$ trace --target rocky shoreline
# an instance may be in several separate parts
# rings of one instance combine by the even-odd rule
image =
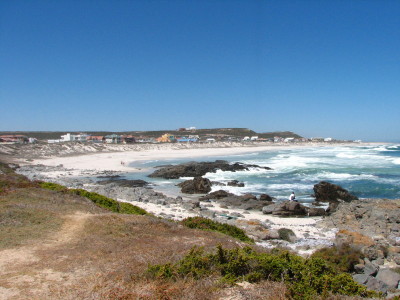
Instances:
[[[122,172],[110,171],[82,170],[67,169],[62,166],[29,165],[18,168],[17,172],[33,180],[51,181],[73,188],[81,188],[101,194],[111,198],[132,203],[160,217],[173,220],[181,220],[187,217],[199,216],[240,227],[262,247],[280,247],[287,248],[303,255],[308,255],[317,249],[334,245],[339,246],[347,244],[364,254],[364,259],[360,261],[353,276],[356,281],[370,288],[384,293],[399,292],[400,275],[392,270],[400,266],[400,200],[368,199],[358,199],[340,187],[324,182],[315,185],[314,189],[316,201],[329,202],[329,210],[317,207],[306,207],[296,202],[275,202],[267,195],[255,196],[250,194],[239,196],[222,191],[206,194],[192,194],[175,197],[170,197],[156,191],[155,187],[142,180],[127,180]],[[199,175],[214,170],[214,165],[190,163],[187,170],[192,175]],[[172,172],[175,179],[181,167],[163,166],[155,171],[159,174],[162,169]],[[248,167],[237,163],[235,166],[242,169]],[[288,232],[283,239],[282,231]],[[225,162],[217,161],[218,166]],[[179,177],[188,175],[182,172]]]

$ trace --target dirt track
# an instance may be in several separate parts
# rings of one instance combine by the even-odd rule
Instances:
[[[58,248],[67,248],[77,240],[84,227],[86,220],[95,214],[79,213],[69,215],[65,216],[65,221],[60,231],[49,236],[45,242],[39,241],[29,246],[25,246],[4,250],[0,252],[0,299],[34,299],[41,294],[45,297],[46,292],[50,288],[51,284],[64,285],[68,285],[78,278],[85,275],[82,269],[77,273],[65,273],[52,270],[52,264],[59,261],[63,257],[58,257],[54,260],[45,261],[45,258],[38,253],[45,251],[54,250]]]

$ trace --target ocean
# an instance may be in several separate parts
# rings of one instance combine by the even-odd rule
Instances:
[[[264,193],[274,197],[278,200],[287,200],[291,192],[295,192],[297,201],[307,204],[313,202],[313,186],[321,181],[327,181],[341,186],[360,198],[379,198],[396,199],[400,198],[400,144],[391,145],[359,146],[305,147],[282,150],[259,151],[255,148],[253,153],[249,153],[237,155],[204,157],[191,159],[193,161],[213,161],[217,159],[269,167],[273,170],[253,168],[248,171],[207,173],[206,177],[213,181],[225,183],[232,180],[244,181],[245,187],[213,186],[213,191],[221,189],[237,194],[251,193],[257,195]],[[152,183],[155,189],[171,196],[180,195],[179,188],[175,185],[185,179],[171,180],[152,178],[147,177],[153,167],[166,164],[176,164],[190,161],[190,159],[181,160],[175,159],[173,160],[146,161],[138,163],[132,162],[131,166],[147,170],[140,173],[131,173],[126,177],[134,179],[142,179]]]

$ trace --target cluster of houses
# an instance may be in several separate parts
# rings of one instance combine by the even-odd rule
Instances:
[[[0,143],[20,144],[34,143],[38,142],[36,138],[28,137],[24,135],[0,135]]]
[[[116,144],[125,143],[123,144],[135,143],[136,141],[135,137],[131,135],[120,135],[114,134],[103,136],[97,136],[85,134],[84,133],[78,134],[74,134],[68,133],[64,135],[62,135],[60,139],[55,139],[47,140],[47,142],[51,144],[53,143],[76,142],[86,142],[99,143]]]
[[[86,134],[87,133],[74,134],[68,133],[61,136],[60,139],[50,139],[46,141],[51,144],[55,143],[76,142],[102,143],[111,144],[151,143],[195,143],[199,142],[206,143],[213,143],[218,141],[239,142],[259,142],[282,143],[288,143],[323,142],[334,142],[337,141],[331,138],[320,138],[318,137],[309,139],[305,138],[299,138],[289,137],[285,138],[277,136],[273,138],[260,138],[257,136],[247,136],[243,137],[231,136],[224,134],[208,134],[201,136],[192,134],[176,136],[172,134],[166,133],[157,138],[144,136],[123,135],[113,134],[103,136]],[[0,135],[0,143],[17,143],[21,144],[36,143],[37,139],[25,136],[26,135]],[[187,134],[190,129],[192,132],[195,130],[194,126],[189,128],[183,128]],[[353,142],[360,142],[358,139]]]

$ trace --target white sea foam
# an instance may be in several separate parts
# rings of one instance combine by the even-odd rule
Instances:
[[[312,189],[312,185],[308,184],[296,183],[291,183],[289,184],[266,184],[267,191],[268,190],[274,191],[291,190],[308,190]]]
[[[377,177],[371,174],[358,174],[340,173],[328,172],[325,171],[310,175],[304,175],[300,174],[296,175],[302,180],[307,181],[332,180],[362,180],[364,179],[369,180],[373,180],[378,179]]]
[[[400,165],[400,158],[396,158],[392,160],[393,163],[397,165]]]

